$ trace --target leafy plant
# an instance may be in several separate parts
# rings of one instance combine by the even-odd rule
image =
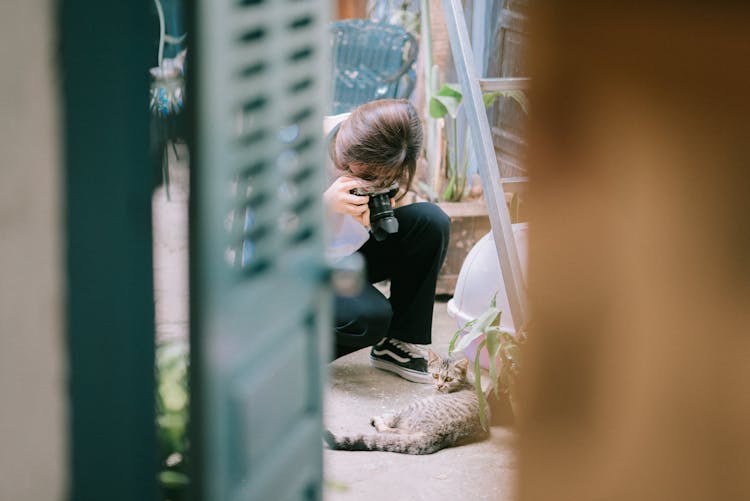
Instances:
[[[431,96],[429,103],[429,113],[432,118],[443,119],[449,122],[445,125],[450,127],[452,134],[452,140],[446,149],[446,174],[448,181],[441,195],[442,199],[446,201],[461,201],[466,193],[469,143],[469,128],[465,127],[463,143],[463,154],[459,162],[459,152],[457,119],[460,112],[463,96],[458,85],[449,83],[443,85],[437,93]],[[483,98],[485,107],[491,106],[498,97],[509,97],[518,102],[524,112],[528,114],[528,101],[523,91],[513,90],[511,91],[495,91],[484,93]]]
[[[188,344],[184,341],[167,341],[156,348],[156,365],[157,387],[156,401],[157,413],[157,434],[159,446],[160,471],[158,477],[164,500],[176,501],[187,498],[186,488],[189,484],[187,457],[189,446],[187,435],[189,408],[188,377]]]
[[[456,331],[450,341],[449,348],[449,356],[456,351],[462,351],[469,347],[474,341],[484,336],[477,347],[474,360],[474,382],[475,390],[480,406],[480,417],[483,428],[487,429],[486,415],[487,397],[482,388],[481,377],[480,355],[484,349],[489,357],[489,374],[491,387],[487,393],[494,390],[495,396],[500,391],[508,395],[514,415],[518,416],[518,406],[514,392],[514,386],[521,367],[521,353],[520,346],[525,340],[525,332],[520,332],[516,337],[500,329],[501,312],[496,306],[496,294],[492,298],[489,308],[479,317],[467,323],[460,329]],[[497,363],[498,356],[500,360],[500,368]]]

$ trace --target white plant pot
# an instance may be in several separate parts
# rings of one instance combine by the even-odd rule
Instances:
[[[497,293],[495,306],[501,311],[500,328],[514,335],[515,331],[493,237],[491,232],[485,235],[472,247],[465,260],[459,273],[453,298],[448,301],[447,308],[448,314],[455,319],[458,329],[462,328],[466,323],[477,318],[488,309],[493,296]],[[523,274],[526,277],[528,254],[528,223],[517,223],[512,226]],[[482,340],[482,336],[471,343],[463,352],[473,362],[477,347]],[[489,359],[485,350],[480,354],[480,365],[485,368],[489,368]]]

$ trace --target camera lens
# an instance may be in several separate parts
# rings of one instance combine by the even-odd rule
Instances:
[[[370,211],[370,217],[372,221],[391,216],[393,216],[393,210],[390,204],[390,200],[387,193],[378,194],[370,196],[369,202],[368,203]]]
[[[371,229],[376,240],[381,241],[385,239],[388,235],[398,231],[398,222],[395,217],[393,209],[390,203],[389,192],[373,195],[371,195],[368,204],[370,211],[370,219]]]

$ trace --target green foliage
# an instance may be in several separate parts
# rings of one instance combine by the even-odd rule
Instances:
[[[324,489],[330,490],[335,492],[344,493],[350,491],[350,485],[341,482],[330,480],[324,480],[323,485]]]
[[[478,355],[481,350],[486,344],[486,339],[480,342],[477,349],[477,356],[474,361],[475,392],[479,403],[479,410],[480,422],[484,430],[488,430],[487,415],[487,405],[486,396],[482,388],[481,381],[481,371],[480,360]]]
[[[454,84],[444,84],[437,93],[430,98],[429,105],[429,112],[431,117],[436,118],[450,119],[450,126],[453,135],[451,147],[446,149],[446,173],[448,181],[441,195],[442,199],[446,201],[460,201],[463,197],[466,190],[468,161],[468,127],[465,132],[463,157],[459,166],[458,152],[457,119],[463,97],[459,87]]]
[[[527,98],[524,92],[520,90],[510,90],[506,91],[496,91],[484,93],[483,98],[485,107],[491,106],[498,97],[508,97],[514,99],[520,106],[525,113],[528,114],[530,106]]]
[[[469,347],[471,343],[483,337],[477,347],[474,360],[474,384],[480,407],[480,417],[483,428],[487,429],[486,413],[487,403],[487,396],[481,386],[481,370],[479,362],[482,350],[486,351],[489,357],[490,390],[497,396],[499,391],[508,394],[514,413],[518,413],[513,391],[516,378],[519,373],[521,364],[521,352],[520,347],[525,339],[523,331],[516,337],[507,332],[500,329],[501,311],[496,308],[496,295],[492,298],[489,308],[479,317],[469,322],[454,333],[449,344],[449,356],[456,351],[462,351]],[[496,364],[499,357],[500,367]]]
[[[157,434],[159,446],[160,471],[158,477],[162,492],[162,499],[176,501],[188,498],[186,488],[189,484],[187,455],[189,450],[187,431],[189,412],[188,375],[189,365],[188,358],[189,350],[187,341],[167,341],[156,348],[156,369],[157,389],[156,400],[157,422]]]
[[[459,87],[454,84],[445,84],[435,95],[431,97],[429,104],[429,114],[434,118],[444,118],[447,114],[453,119],[457,118],[462,98],[462,94]]]
[[[446,201],[461,201],[465,195],[468,179],[467,175],[469,143],[469,130],[466,126],[463,143],[464,147],[462,157],[459,163],[459,152],[457,125],[457,120],[463,97],[459,85],[447,83],[443,85],[437,93],[429,98],[429,113],[432,118],[443,119],[450,122],[450,128],[452,132],[452,141],[446,149],[446,174],[448,182],[442,193],[441,198]],[[483,98],[485,107],[491,106],[498,97],[508,97],[517,101],[526,114],[529,108],[528,100],[523,91],[515,90],[513,91],[496,91],[484,93]]]

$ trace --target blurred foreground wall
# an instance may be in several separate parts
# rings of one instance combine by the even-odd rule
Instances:
[[[61,159],[58,138],[58,97],[53,90],[56,86],[55,64],[54,1],[31,0],[22,2],[0,1],[0,500],[57,500],[63,498],[66,467],[64,389],[61,267],[62,263],[60,185]]]
[[[530,330],[522,382],[524,408],[520,492],[524,501],[746,500],[750,498],[750,124],[750,3],[713,2],[710,8],[687,2],[649,2],[637,7],[626,3],[548,0],[534,14],[532,65],[534,114],[531,148],[532,204],[530,296],[535,322]]]

